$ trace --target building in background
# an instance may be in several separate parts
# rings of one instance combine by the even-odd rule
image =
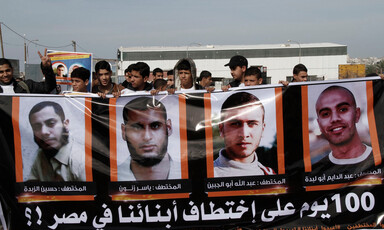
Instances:
[[[295,65],[299,63],[305,64],[308,69],[309,80],[329,80],[338,79],[339,75],[338,70],[340,64],[347,64],[347,46],[333,43],[311,43],[301,44],[297,43],[281,44],[253,45],[210,45],[204,46],[197,43],[192,43],[188,46],[172,47],[120,47],[118,50],[118,57],[119,62],[117,75],[124,76],[124,70],[131,64],[140,61],[146,62],[152,70],[157,67],[161,68],[165,71],[172,69],[178,60],[182,58],[189,57],[195,61],[198,73],[203,70],[208,70],[212,73],[213,79],[219,85],[232,79],[229,69],[230,68],[223,66],[228,63],[230,58],[235,55],[244,55],[248,60],[248,66],[262,66],[264,71],[268,70],[266,76],[267,82],[275,84],[280,80],[290,80],[292,77],[292,70]]]

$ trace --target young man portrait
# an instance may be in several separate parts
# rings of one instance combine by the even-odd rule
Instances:
[[[329,143],[330,151],[321,160],[314,164],[313,168],[314,172],[340,173],[353,174],[358,173],[373,167],[375,164],[371,146],[363,142],[357,128],[357,125],[361,119],[362,115],[362,111],[356,101],[354,94],[348,89],[342,86],[335,85],[327,88],[321,92],[316,101],[315,107],[316,111],[317,123],[322,137]]]
[[[252,94],[245,92],[239,92],[231,95],[225,100],[221,107],[219,129],[220,135],[224,140],[225,147],[219,151],[219,156],[214,162],[214,177],[252,176],[261,175],[274,175],[275,173],[273,169],[264,165],[258,160],[257,149],[259,146],[266,126],[265,119],[265,108],[259,98]]]
[[[122,139],[126,144],[126,150],[128,150],[130,156],[123,161],[118,167],[118,181],[155,180],[180,179],[180,172],[179,168],[175,163],[168,151],[168,141],[173,131],[172,121],[168,118],[166,109],[164,104],[153,98],[147,97],[140,97],[132,100],[125,104],[122,114],[123,118],[123,122],[121,125],[121,131]]]
[[[55,102],[49,101],[42,101],[32,107],[29,113],[29,122],[33,132],[34,141],[38,146],[37,154],[31,169],[28,179],[28,181],[86,181],[85,170],[85,153],[84,146],[76,142],[70,134],[69,125],[70,121],[66,117],[63,109],[61,105]]]

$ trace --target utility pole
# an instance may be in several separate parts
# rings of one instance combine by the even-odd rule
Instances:
[[[26,36],[24,33],[24,65],[26,65],[27,56],[26,53],[27,48],[26,47]]]
[[[3,44],[2,33],[1,26],[2,22],[0,22],[0,39],[2,54],[2,58],[4,58],[4,51]]]
[[[74,52],[76,52],[76,41],[72,40],[72,44],[74,49]]]

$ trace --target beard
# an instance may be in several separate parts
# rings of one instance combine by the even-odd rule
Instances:
[[[127,141],[127,145],[131,156],[131,159],[138,163],[140,165],[146,167],[151,167],[156,165],[160,163],[163,159],[167,152],[167,150],[168,140],[166,139],[162,145],[160,150],[159,153],[155,156],[144,156],[138,153],[137,152],[136,150],[129,141]]]

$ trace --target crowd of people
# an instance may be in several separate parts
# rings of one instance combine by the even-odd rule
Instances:
[[[118,85],[112,81],[112,72],[111,65],[106,61],[100,61],[96,63],[94,75],[96,76],[92,83],[92,87],[87,87],[90,83],[90,71],[82,67],[77,68],[71,73],[72,92],[77,92],[88,93],[88,88],[91,88],[90,93],[95,93],[102,97],[111,94],[116,97],[134,93],[138,91],[149,91],[153,96],[161,91],[167,91],[172,94],[176,91],[189,92],[195,90],[206,90],[211,93],[215,89],[212,85],[212,74],[207,70],[201,71],[198,77],[195,62],[190,58],[182,58],[176,64],[173,70],[168,71],[164,80],[164,71],[160,68],[156,68],[152,70],[153,80],[149,83],[149,77],[151,72],[148,64],[144,62],[138,62],[130,65],[124,70],[125,81]],[[42,82],[36,82],[32,80],[17,81],[13,74],[13,68],[11,63],[8,59],[0,58],[0,93],[48,93],[57,93],[56,78],[52,68],[52,64],[46,50],[43,56],[39,51],[38,53],[41,59],[41,69],[45,80]],[[225,66],[228,66],[233,79],[228,85],[223,85],[221,89],[225,91],[232,87],[240,87],[253,86],[263,84],[263,80],[259,67],[248,67],[248,60],[243,56],[235,54]],[[298,64],[293,69],[293,77],[292,82],[302,82],[308,80],[308,71],[304,64]],[[278,81],[286,87],[290,83],[286,81]],[[59,66],[57,71],[62,71]],[[380,75],[383,79],[384,75]]]

